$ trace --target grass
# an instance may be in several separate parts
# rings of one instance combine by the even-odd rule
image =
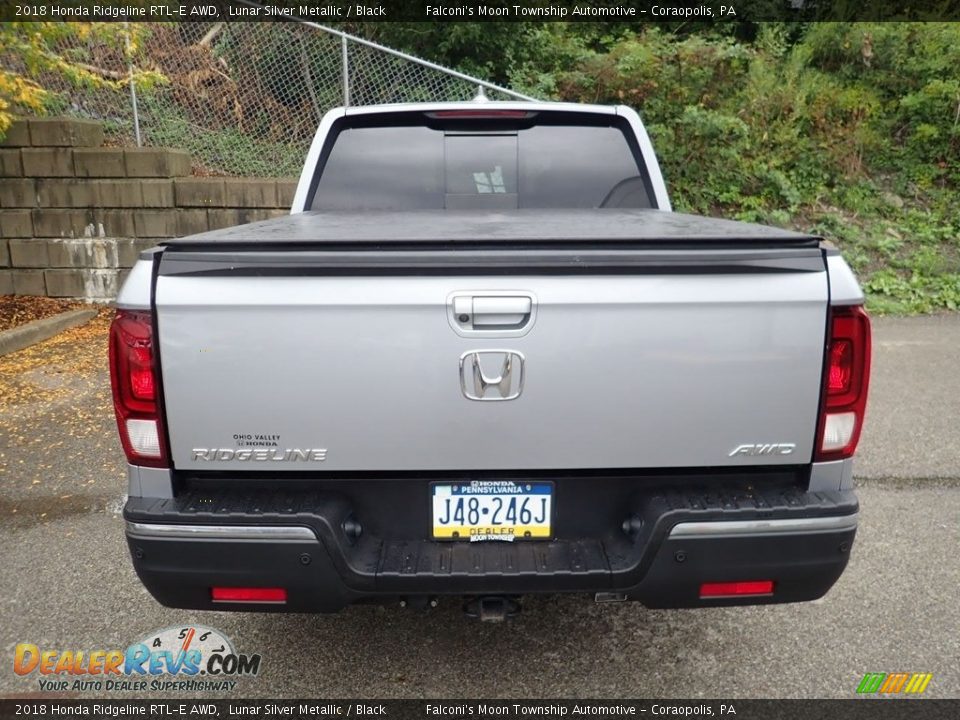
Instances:
[[[808,227],[836,244],[859,278],[866,294],[868,309],[877,314],[913,314],[960,309],[960,200],[951,189],[931,189],[906,197],[878,186],[875,182],[864,180],[836,191],[838,207],[825,208],[811,214],[807,221]]]
[[[192,122],[183,111],[159,98],[148,97],[141,99],[141,118],[140,123],[145,145],[161,147],[173,147],[191,152],[195,165],[212,174],[235,176],[291,177],[299,176],[309,143],[286,143],[261,140],[236,128],[212,129]]]

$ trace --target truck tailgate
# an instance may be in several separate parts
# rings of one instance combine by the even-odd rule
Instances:
[[[821,251],[814,247],[727,249],[518,250],[508,273],[497,267],[505,252],[385,250],[352,254],[333,247],[264,252],[262,247],[221,251],[186,246],[165,251],[155,289],[164,403],[173,462],[178,469],[248,471],[377,471],[712,467],[809,463],[812,457],[824,354],[828,281]]]

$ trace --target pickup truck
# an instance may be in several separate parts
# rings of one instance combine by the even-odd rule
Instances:
[[[119,434],[129,465],[125,532],[136,571],[149,593],[166,606],[195,609],[335,612],[354,602],[391,602],[422,609],[456,597],[471,615],[498,621],[517,611],[524,593],[582,593],[600,601],[638,601],[651,608],[708,607],[805,601],[823,597],[847,565],[859,518],[851,462],[863,426],[870,362],[870,326],[859,285],[839,253],[815,235],[673,212],[650,141],[637,114],[629,108],[529,102],[467,102],[339,108],[327,114],[314,137],[289,216],[166,241],[141,256],[120,292],[110,338],[111,375]]]

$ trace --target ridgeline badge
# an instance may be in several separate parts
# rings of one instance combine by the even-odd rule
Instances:
[[[230,461],[257,462],[292,462],[303,461],[322,462],[326,460],[327,448],[290,448],[286,449],[274,448],[193,448],[191,452],[191,461],[225,462]]]

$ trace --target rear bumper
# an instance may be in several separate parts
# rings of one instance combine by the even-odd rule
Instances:
[[[637,496],[624,524],[618,522],[591,536],[562,537],[549,542],[483,543],[441,543],[419,539],[389,539],[368,530],[356,535],[357,520],[349,500],[339,493],[244,493],[229,496],[192,491],[167,500],[130,498],[125,508],[127,540],[138,576],[154,597],[166,606],[201,609],[307,612],[333,612],[355,602],[447,595],[511,595],[531,593],[603,593],[656,608],[780,603],[812,600],[823,596],[841,575],[848,561],[857,526],[857,502],[854,493],[738,490],[723,492],[650,492]],[[212,587],[282,587],[288,592],[285,604],[223,603],[210,599]],[[700,598],[702,583],[773,580],[773,593],[726,598]]]

